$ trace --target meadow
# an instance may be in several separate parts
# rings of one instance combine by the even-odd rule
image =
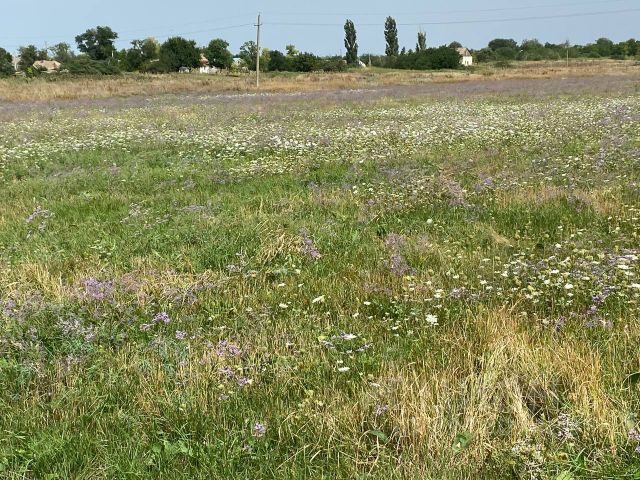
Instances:
[[[201,92],[45,103],[0,102],[0,479],[188,478],[583,479],[640,479],[640,99],[637,73],[608,77],[472,82],[457,85],[282,94],[226,95]]]
[[[256,89],[255,74],[221,74],[217,75],[183,74],[169,74],[157,75],[132,73],[110,76],[82,76],[62,74],[42,75],[37,78],[13,78],[0,80],[0,101],[11,103],[22,103],[50,101],[109,99],[115,97],[167,95],[165,94],[272,93],[310,92],[403,86],[468,82],[487,79],[523,79],[594,76],[611,77],[637,74],[640,68],[634,60],[572,59],[568,66],[565,61],[518,61],[502,65],[496,62],[479,64],[463,70],[421,71],[398,70],[378,68],[354,69],[341,73],[314,73],[271,72],[262,74],[261,87]]]

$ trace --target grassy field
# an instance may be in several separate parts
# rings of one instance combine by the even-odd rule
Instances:
[[[54,104],[0,104],[0,479],[234,478],[527,479],[640,479],[640,99],[637,75],[608,79],[514,81],[466,82],[438,94],[409,89],[252,96],[175,95]]]
[[[634,61],[572,59],[568,66],[564,61],[512,62],[507,69],[492,63],[481,64],[469,69],[450,71],[411,71],[374,68],[337,73],[262,73],[261,89],[255,89],[255,74],[217,75],[184,74],[158,75],[128,74],[113,76],[80,78],[66,75],[44,75],[35,79],[20,78],[0,79],[0,101],[13,102],[46,101],[88,99],[103,99],[117,96],[195,93],[207,94],[216,93],[297,92],[332,91],[338,89],[365,89],[369,88],[465,82],[492,79],[551,78],[585,76],[613,76],[639,74],[640,68]]]

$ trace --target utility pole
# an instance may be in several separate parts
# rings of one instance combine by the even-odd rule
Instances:
[[[261,15],[259,12],[256,26],[257,28],[257,40],[256,45],[257,43],[256,56],[256,87],[259,88],[260,84],[260,58],[261,54],[260,47],[260,32],[262,24],[261,23]]]
[[[568,69],[569,67],[569,53],[570,43],[568,38],[566,41],[566,65]]]

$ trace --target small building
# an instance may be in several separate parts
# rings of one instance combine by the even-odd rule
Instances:
[[[192,70],[188,67],[183,66],[179,68],[179,73],[190,73],[191,71]]]
[[[199,72],[202,74],[213,74],[218,73],[219,69],[214,66],[211,66],[209,61],[205,56],[205,55],[201,53],[200,56],[200,63]]]
[[[46,73],[54,73],[59,71],[61,67],[61,63],[57,61],[53,60],[39,60],[33,63],[33,68],[41,70]]]
[[[473,58],[471,53],[468,49],[464,47],[456,48],[457,52],[461,55],[461,64],[466,67],[474,66],[473,65]]]
[[[231,67],[232,71],[236,71],[244,73],[248,73],[249,71],[246,62],[242,59],[238,57],[234,57],[233,60]]]
[[[213,66],[205,65],[207,66],[201,66],[198,71],[202,74],[216,74],[220,71],[217,67]]]

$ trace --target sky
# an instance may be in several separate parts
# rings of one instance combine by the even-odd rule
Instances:
[[[421,29],[426,32],[428,46],[437,46],[455,41],[474,49],[484,47],[492,38],[537,39],[543,42],[585,44],[604,36],[619,41],[640,37],[640,0],[456,0],[432,0],[427,2],[416,0],[323,0],[319,2],[280,0],[219,1],[213,0],[156,0],[152,2],[129,0],[4,0],[0,20],[0,46],[14,53],[20,45],[34,44],[40,48],[62,42],[74,45],[75,36],[96,25],[108,25],[119,34],[118,48],[128,47],[131,40],[153,36],[162,42],[171,36],[183,36],[197,41],[199,46],[206,45],[212,38],[223,38],[230,43],[232,52],[236,53],[243,42],[255,39],[257,14],[262,12],[262,46],[271,49],[284,50],[287,44],[294,44],[299,50],[324,55],[343,54],[344,21],[349,17],[356,23],[360,53],[383,53],[385,46],[383,28],[385,18],[391,14],[397,21],[401,47],[415,48],[417,32]]]

